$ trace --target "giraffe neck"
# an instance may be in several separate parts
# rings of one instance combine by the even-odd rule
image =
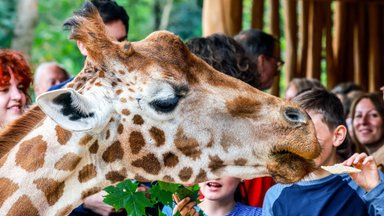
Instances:
[[[61,128],[50,119],[48,117],[41,125],[26,136],[0,160],[0,187],[3,189],[0,192],[0,215],[6,215],[11,213],[17,215],[24,215],[22,209],[28,210],[28,214],[35,212],[40,215],[66,215],[71,210],[80,204],[82,199],[103,189],[106,185],[114,182],[123,180],[126,175],[126,170],[120,167],[114,162],[116,151],[118,147],[114,147],[114,143],[109,132],[103,130],[100,134],[94,135],[83,133],[72,133]],[[100,152],[104,160],[95,160]],[[102,142],[102,146],[98,144]]]

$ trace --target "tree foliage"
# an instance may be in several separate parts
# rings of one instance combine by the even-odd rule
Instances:
[[[45,0],[43,1],[38,1],[38,11],[39,17],[38,24],[35,30],[35,34],[30,36],[34,38],[31,57],[31,62],[33,69],[40,63],[46,61],[56,61],[62,64],[72,75],[76,75],[82,68],[83,64],[83,58],[78,50],[75,41],[68,40],[68,32],[64,31],[62,26],[66,19],[72,16],[73,12],[79,9],[85,0]],[[201,0],[195,0],[191,1],[185,0],[175,0],[171,12],[169,25],[167,29],[181,36],[182,39],[193,37],[201,36]],[[155,1],[151,0],[116,0],[117,3],[126,9],[130,17],[129,41],[135,41],[142,40],[153,31],[157,30],[155,24],[154,7]],[[17,0],[10,0],[6,1],[0,1],[0,47],[5,48],[9,48],[12,40],[13,34]]]
[[[146,215],[146,208],[157,206],[161,204],[172,207],[174,203],[172,199],[172,194],[175,194],[179,196],[180,200],[188,196],[193,201],[200,203],[198,199],[199,195],[199,188],[198,184],[190,186],[184,186],[180,184],[176,184],[163,182],[159,181],[155,183],[150,187],[148,191],[144,192],[137,192],[136,190],[139,184],[138,182],[132,182],[131,180],[127,180],[119,183],[115,186],[109,186],[104,189],[107,193],[104,199],[104,202],[114,207],[117,212],[121,209],[125,209],[130,216],[139,216]],[[165,215],[161,213],[161,209],[158,209],[159,215]],[[203,215],[203,211],[199,211],[199,215]]]

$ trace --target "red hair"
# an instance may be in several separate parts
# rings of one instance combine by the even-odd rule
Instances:
[[[0,86],[9,85],[11,77],[11,72],[17,81],[18,80],[23,86],[22,92],[29,98],[28,89],[31,84],[32,80],[32,76],[31,69],[26,59],[22,53],[14,50],[0,49]]]

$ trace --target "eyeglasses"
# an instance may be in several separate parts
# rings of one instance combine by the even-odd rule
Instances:
[[[277,63],[277,70],[279,70],[280,72],[280,70],[283,66],[285,63],[283,60],[279,59],[278,58],[276,65]]]
[[[277,70],[280,71],[283,66],[285,63],[280,57],[272,56],[271,58],[275,59],[276,61]]]

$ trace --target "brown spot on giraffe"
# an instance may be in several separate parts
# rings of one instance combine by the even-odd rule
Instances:
[[[135,179],[138,181],[143,182],[151,182],[151,181],[145,178],[138,174],[136,174],[134,178]]]
[[[167,175],[165,176],[164,176],[162,180],[165,182],[174,182],[174,178],[170,177],[172,176]]]
[[[138,154],[140,151],[145,145],[145,141],[143,136],[140,132],[136,131],[132,131],[129,137],[130,148],[133,155],[134,154]]]
[[[116,90],[115,93],[117,95],[119,95],[124,91],[120,89]]]
[[[72,134],[70,131],[66,130],[58,125],[56,125],[55,128],[56,133],[57,137],[57,142],[58,140],[59,144],[63,145],[67,143],[70,138],[71,138]]]
[[[119,70],[118,73],[122,75],[125,75],[125,71],[121,70]]]
[[[149,133],[154,140],[155,140],[157,148],[158,147],[159,147],[163,145],[164,145],[165,141],[165,136],[164,131],[161,130],[155,127],[152,127],[149,131]]]
[[[55,215],[56,216],[60,216],[69,215],[72,211],[74,208],[72,205],[68,205],[64,207],[60,209],[59,209]]]
[[[116,87],[117,85],[117,83],[113,81],[112,84],[111,82],[112,87]]]
[[[106,135],[105,140],[109,140],[108,139],[110,136],[110,132],[109,128],[106,132]]]
[[[208,166],[211,170],[213,172],[221,168],[225,167],[223,160],[220,159],[219,156],[215,155],[216,156],[209,156],[210,161]]]
[[[193,173],[193,171],[191,167],[184,167],[182,170],[181,169],[178,175],[179,177],[182,181],[188,181],[191,177]]]
[[[99,82],[101,81],[97,82],[96,81],[95,86],[100,86],[98,87],[102,86],[101,82]]]
[[[129,88],[127,89],[131,92],[135,92],[135,90],[131,88]]]
[[[239,158],[234,161],[235,165],[239,166],[243,166],[247,163],[247,159],[241,158]]]
[[[111,171],[106,174],[106,179],[110,181],[112,182],[110,183],[114,183],[122,181],[126,178],[127,174],[127,172],[125,168],[122,169],[118,171]]]
[[[30,139],[22,142],[20,146],[19,150],[16,154],[16,164],[24,169],[29,172],[31,172],[35,171],[40,168],[43,167],[45,159],[45,155],[47,148],[47,143],[43,140],[41,135],[40,135]]]
[[[99,77],[101,78],[105,78],[105,74],[104,71],[99,71]]]
[[[123,109],[122,112],[123,115],[130,115],[130,111],[127,109]]]
[[[106,162],[110,163],[111,162],[115,162],[113,161],[119,160],[123,158],[124,152],[123,148],[121,147],[121,143],[118,141],[116,141],[106,149],[102,155],[102,159]]]
[[[48,203],[51,206],[55,204],[62,196],[64,192],[65,183],[63,182],[59,182],[55,180],[47,178],[40,178],[33,181],[33,183],[37,185],[35,186],[44,193]]]
[[[86,134],[85,136],[80,139],[79,144],[81,145],[85,145],[91,140],[92,140],[93,137],[89,134]]]
[[[99,148],[98,140],[95,140],[94,142],[89,148],[90,153],[95,154],[96,154]]]
[[[163,156],[163,162],[165,167],[175,167],[179,162],[178,158],[174,153],[170,152],[166,153],[164,153]]]
[[[64,156],[55,163],[55,169],[60,170],[67,171],[71,171],[75,169],[79,162],[80,162],[81,158],[79,155],[70,152],[70,153],[65,154]]]
[[[2,206],[3,202],[7,199],[19,188],[18,185],[11,180],[6,178],[0,178],[0,207]]]
[[[223,148],[224,151],[227,152],[228,152],[230,147],[236,146],[238,142],[239,142],[237,138],[232,135],[227,133],[223,133],[221,139],[221,143],[220,143]]]
[[[117,130],[118,134],[122,134],[124,130],[124,128],[123,124],[120,123],[118,126]]]
[[[226,106],[230,114],[234,117],[244,117],[255,118],[259,115],[260,109],[262,106],[262,102],[259,101],[254,99],[241,96],[239,96],[232,100],[226,102]]]
[[[127,99],[125,98],[120,98],[120,102],[125,103],[127,103]]]
[[[33,204],[29,197],[26,195],[22,195],[12,206],[7,214],[7,216],[22,216],[26,215],[31,216],[38,216],[39,214],[38,210],[36,208]]]
[[[161,168],[160,162],[159,161],[156,156],[152,153],[149,153],[149,154],[143,157],[132,162],[132,165],[139,168],[143,168],[144,170],[145,171],[150,174],[157,175],[159,172]]]
[[[100,187],[93,187],[89,189],[86,189],[88,190],[82,192],[81,194],[81,198],[82,200],[89,196],[90,196],[97,193],[102,190]]]
[[[139,115],[135,114],[137,115],[134,115],[133,119],[132,119],[134,124],[138,125],[142,125],[144,122],[143,118]]]
[[[87,164],[79,171],[78,178],[79,182],[83,183],[88,181],[96,177],[97,173],[95,165],[91,164]]]
[[[197,183],[203,182],[208,180],[207,177],[207,176],[206,172],[202,169],[201,168],[197,176],[196,177],[194,182]]]
[[[178,149],[185,155],[193,159],[194,160],[198,159],[202,153],[200,149],[199,150],[199,145],[196,139],[192,138],[188,138],[184,133],[183,129],[179,128],[178,128],[175,139],[174,138],[174,143],[177,148]]]

